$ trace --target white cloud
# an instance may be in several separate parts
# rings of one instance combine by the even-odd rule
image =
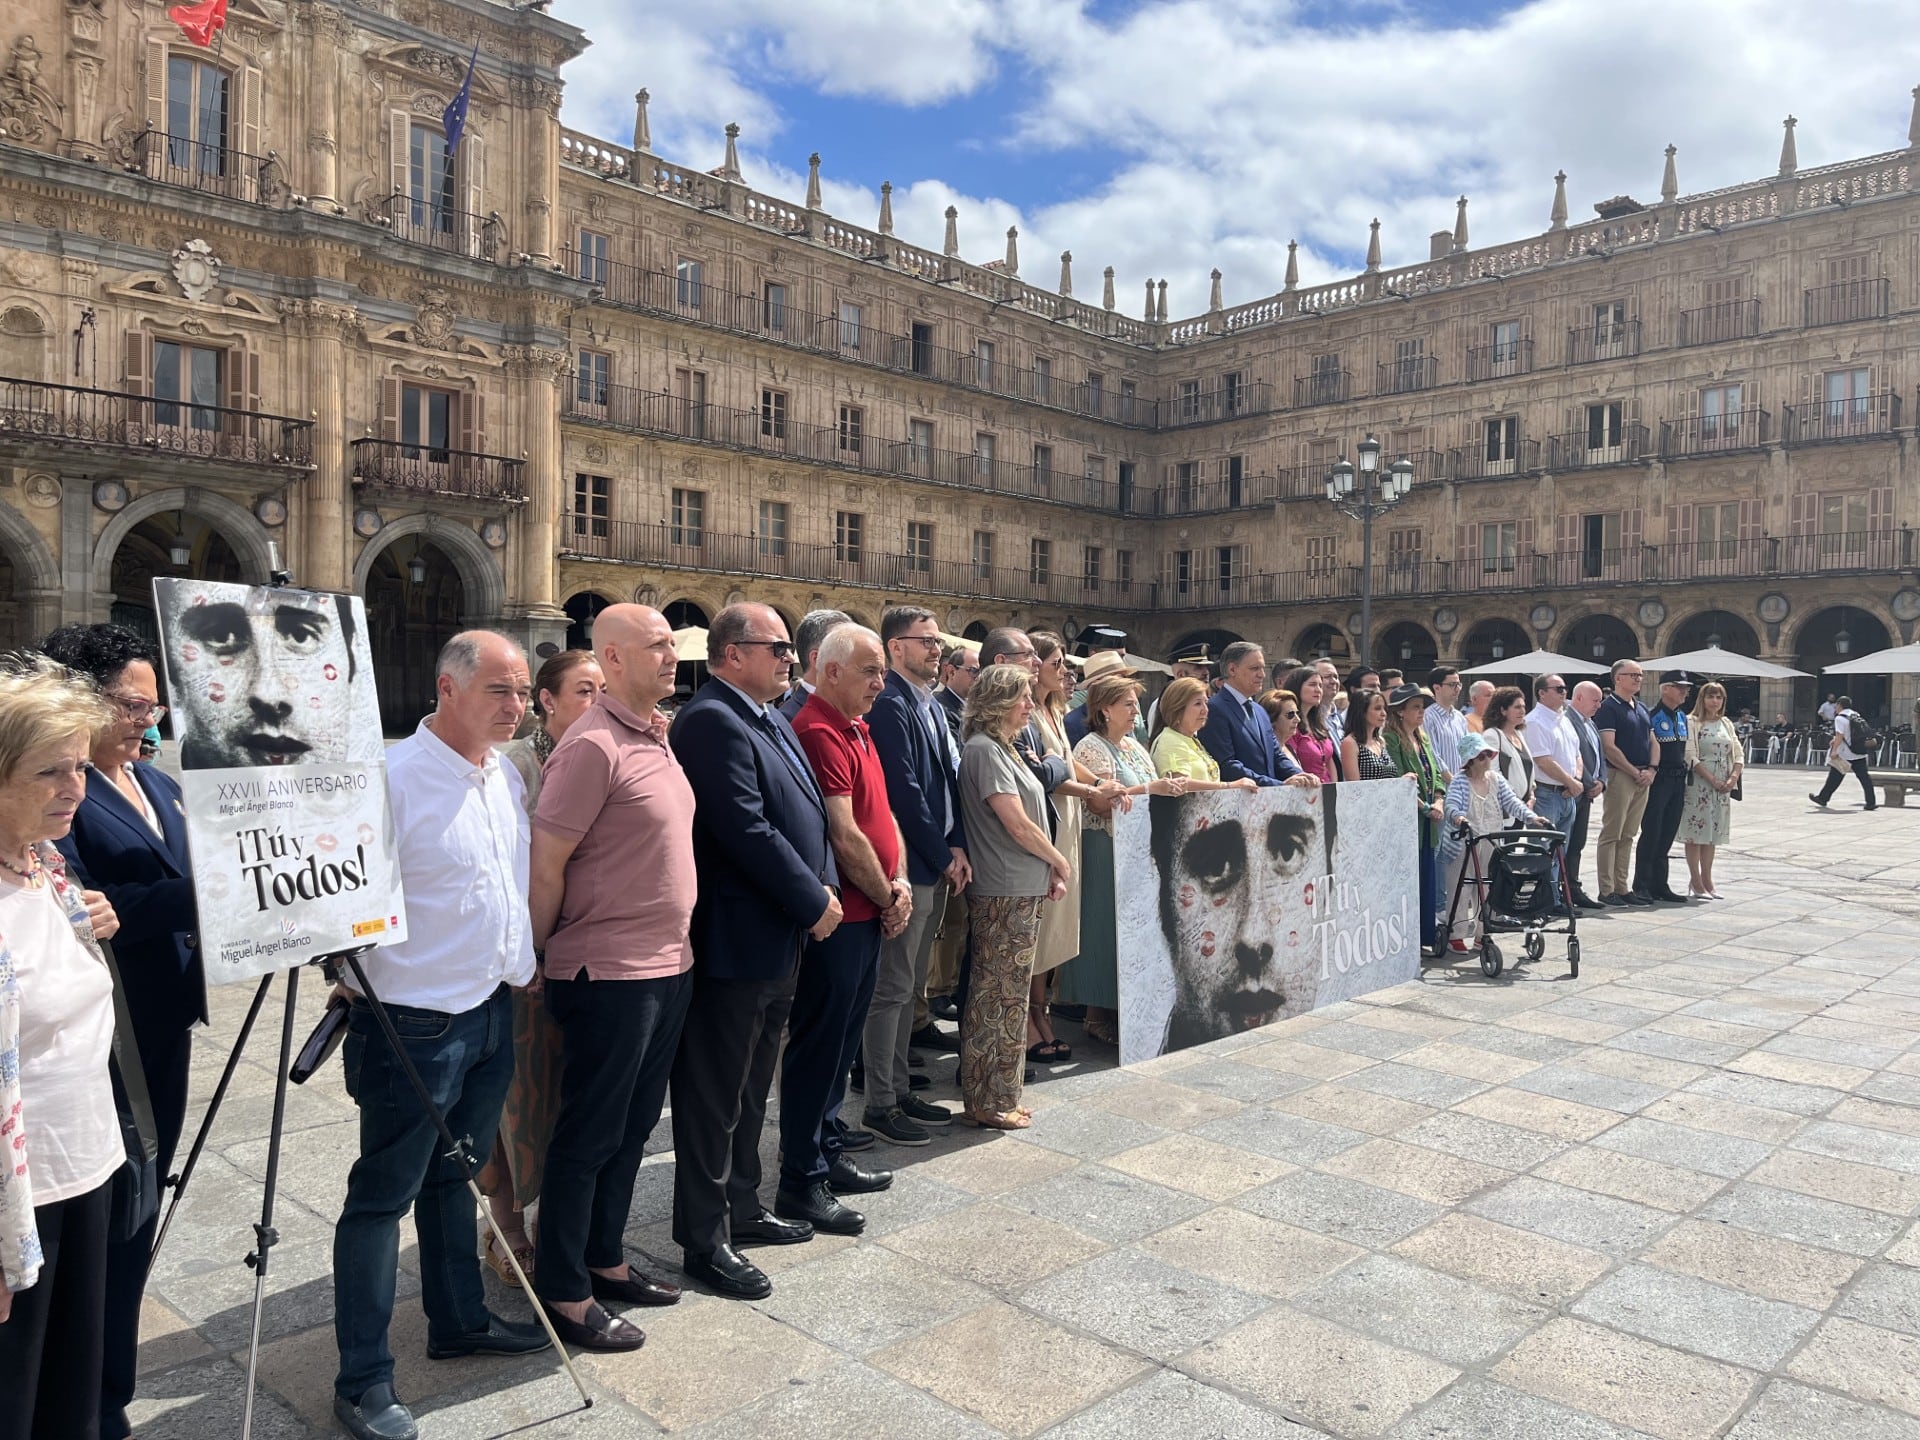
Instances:
[[[918,106],[978,91],[1000,73],[1019,73],[1031,90],[1004,145],[1028,158],[1058,152],[1077,174],[1089,147],[1117,157],[1109,179],[1025,211],[1001,198],[957,195],[930,154],[924,175],[893,175],[900,235],[937,251],[948,202],[960,206],[962,251],[976,262],[999,258],[1008,224],[1018,224],[1026,278],[1050,286],[1062,248],[1076,252],[1076,293],[1097,300],[1102,266],[1118,267],[1120,309],[1137,315],[1145,276],[1168,276],[1173,314],[1202,310],[1211,267],[1225,270],[1229,305],[1279,289],[1289,237],[1299,239],[1303,282],[1352,273],[1378,215],[1388,267],[1426,258],[1429,232],[1453,226],[1455,195],[1467,193],[1475,246],[1522,238],[1545,229],[1556,170],[1565,168],[1573,221],[1616,192],[1657,200],[1665,144],[1677,143],[1683,193],[1772,174],[1785,113],[1799,113],[1802,168],[1902,146],[1920,51],[1900,43],[1912,15],[1893,0],[1854,0],[1812,16],[1788,0],[1538,0],[1480,27],[1424,25],[1394,5],[1340,11],[1339,29],[1304,24],[1298,7],[1251,0],[1151,0],[1115,17],[1091,14],[1083,0],[853,0],[713,0],[684,17],[656,12],[642,26],[612,0],[561,0],[557,12],[587,29],[597,45],[569,71],[568,123],[622,141],[631,127],[631,86],[653,85],[655,150],[704,168],[719,162],[724,122],[739,119],[750,181],[798,197],[805,175],[772,161],[784,120],[761,88],[771,82]],[[832,180],[827,206],[857,224],[873,224],[878,192]],[[831,168],[841,176],[867,172],[858,154],[836,153]]]

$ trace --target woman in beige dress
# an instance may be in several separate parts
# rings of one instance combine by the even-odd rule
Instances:
[[[1052,799],[1059,820],[1054,843],[1072,869],[1064,900],[1043,907],[1030,996],[1027,1058],[1036,1063],[1064,1062],[1072,1058],[1071,1046],[1055,1037],[1048,1011],[1048,991],[1055,971],[1081,952],[1080,870],[1084,801],[1056,791]],[[1033,722],[1039,730],[1046,752],[1068,761],[1076,779],[1092,784],[1096,778],[1075,760],[1064,726],[1072,684],[1063,637],[1049,632],[1035,632],[1031,637],[1041,667],[1034,688]]]

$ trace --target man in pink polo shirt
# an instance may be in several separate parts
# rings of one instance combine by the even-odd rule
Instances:
[[[547,1157],[533,1285],[562,1339],[587,1350],[636,1350],[645,1340],[640,1329],[599,1303],[665,1305],[679,1299],[679,1288],[646,1278],[627,1264],[623,1243],[637,1170],[660,1113],[690,995],[689,924],[697,889],[692,843],[694,793],[667,742],[667,722],[656,706],[673,691],[677,660],[670,624],[654,608],[621,603],[596,616],[595,639],[607,689],[564,736],[547,763],[533,826],[530,902],[535,947],[542,947],[547,1008],[563,1033],[560,1104]]]

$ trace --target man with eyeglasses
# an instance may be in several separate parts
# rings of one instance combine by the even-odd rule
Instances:
[[[1462,684],[1457,667],[1442,665],[1431,670],[1428,684],[1435,701],[1426,709],[1422,722],[1439,761],[1449,778],[1460,771],[1458,749],[1459,741],[1468,731],[1466,717],[1459,707]]]
[[[981,668],[979,651],[967,646],[954,646],[943,654],[940,672],[940,688],[934,693],[942,708],[956,756],[962,741],[962,718],[966,699]]]
[[[1601,835],[1597,853],[1599,900],[1616,908],[1653,903],[1633,893],[1629,884],[1630,864],[1647,805],[1649,788],[1653,784],[1651,716],[1639,697],[1644,675],[1638,660],[1622,659],[1612,666],[1612,693],[1605,698],[1594,717],[1608,771]]]
[[[1525,739],[1535,765],[1536,800],[1533,808],[1569,840],[1579,800],[1585,789],[1578,732],[1567,711],[1568,686],[1560,675],[1536,676],[1533,687],[1535,702],[1525,721]]]
[[[830,937],[843,919],[825,801],[792,727],[773,705],[795,651],[778,614],[765,605],[741,603],[723,609],[708,630],[709,680],[675,716],[668,738],[696,795],[693,845],[700,892],[692,915],[693,990],[671,1081],[676,1168],[673,1231],[687,1274],[724,1296],[757,1300],[771,1293],[772,1282],[736,1248],[739,1243],[797,1243],[812,1239],[812,1225],[775,1216],[759,1202],[760,1141],[781,1033],[790,1011],[802,945]]]

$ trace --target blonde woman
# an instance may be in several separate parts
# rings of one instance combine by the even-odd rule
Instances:
[[[1716,848],[1730,840],[1731,796],[1740,784],[1744,766],[1743,749],[1733,721],[1726,715],[1726,693],[1721,683],[1708,681],[1698,689],[1691,717],[1685,753],[1688,783],[1678,835],[1684,843],[1689,873],[1689,898],[1720,899],[1711,874]]]
[[[1044,793],[1012,742],[1033,711],[1032,682],[1025,666],[996,664],[984,668],[974,682],[963,711],[963,746],[960,773],[961,802],[973,879],[966,889],[973,948],[971,979],[961,1029],[960,1080],[967,1123],[992,1129],[1025,1129],[1032,1113],[1019,1104],[1024,1070],[1024,1043],[1032,970],[1043,904],[1062,899],[1072,878],[1072,868],[1048,836]]]
[[[1227,789],[1255,790],[1258,784],[1247,777],[1229,782],[1222,781],[1218,764],[1196,738],[1208,715],[1209,692],[1204,682],[1191,678],[1174,679],[1160,698],[1158,712],[1163,726],[1153,741],[1150,754],[1156,773],[1161,777],[1184,776],[1188,791]]]

